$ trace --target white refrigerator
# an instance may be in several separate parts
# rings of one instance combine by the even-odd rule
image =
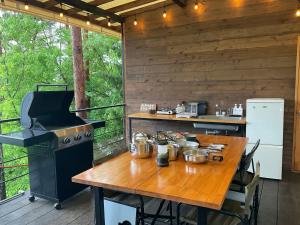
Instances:
[[[246,119],[247,123],[246,128],[246,135],[249,139],[249,143],[247,146],[247,153],[250,151],[258,139],[260,139],[260,146],[256,151],[254,155],[254,162],[260,161],[261,171],[261,177],[265,178],[276,179],[282,180],[282,167],[283,145],[283,136],[284,114],[284,99],[274,98],[258,98],[254,99],[248,99],[246,106]],[[252,172],[252,169],[249,170]]]

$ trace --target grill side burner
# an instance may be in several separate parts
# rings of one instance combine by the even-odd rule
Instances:
[[[92,121],[84,120],[69,111],[70,106],[74,97],[74,92],[66,90],[64,91],[39,91],[39,85],[37,91],[29,93],[24,97],[21,107],[21,124],[26,130],[3,135],[0,135],[0,143],[10,144],[24,147],[28,147],[28,154],[31,196],[29,200],[34,201],[34,196],[36,196],[57,202],[54,206],[59,210],[61,202],[77,193],[87,186],[83,185],[72,183],[71,178],[75,175],[92,167],[93,155],[93,145],[94,129],[106,126],[104,121]]]

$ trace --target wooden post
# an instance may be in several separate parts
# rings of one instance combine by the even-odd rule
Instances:
[[[72,27],[72,32],[73,54],[73,68],[74,84],[75,100],[75,104],[77,109],[82,109],[87,107],[87,100],[85,96],[85,84],[86,76],[84,67],[83,54],[82,39],[81,28],[73,26]],[[82,118],[87,118],[87,112],[79,112],[78,115]]]
[[[5,183],[0,183],[0,200],[6,199],[6,187]],[[3,146],[0,142],[0,166],[4,166],[3,165],[4,157],[3,149]],[[5,179],[4,168],[2,168],[0,167],[0,180],[1,182],[5,181]],[[0,135],[2,131],[1,128],[1,122],[0,124]],[[1,119],[2,114],[0,111],[0,121]]]

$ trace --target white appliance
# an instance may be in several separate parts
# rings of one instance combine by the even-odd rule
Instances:
[[[104,212],[105,224],[108,225],[117,225],[128,224],[135,225],[136,223],[137,208],[130,206],[116,202],[112,201],[106,199],[105,201],[104,199]]]
[[[283,135],[284,113],[284,99],[274,98],[257,98],[255,99],[248,99],[246,107],[246,119],[247,123],[246,128],[246,135],[249,139],[249,143],[247,146],[247,153],[250,151],[258,139],[260,139],[260,145],[256,151],[254,155],[254,162],[260,161],[261,169],[261,177],[275,179],[282,179],[282,166],[283,144]],[[249,170],[252,172],[252,169]]]

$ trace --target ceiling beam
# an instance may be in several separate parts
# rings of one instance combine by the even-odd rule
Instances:
[[[122,17],[106,10],[99,8],[88,3],[84,2],[80,0],[60,0],[60,2],[71,6],[93,14],[100,17],[108,17],[115,22],[117,22],[121,23],[125,22],[125,18]]]
[[[106,3],[113,1],[114,0],[94,0],[88,3],[94,6],[99,6]],[[73,9],[69,9],[68,12],[68,13],[73,14],[77,13],[83,10],[76,8],[71,8]]]
[[[119,27],[108,27],[107,24],[102,23],[99,21],[93,19],[86,16],[81,15],[77,14],[72,15],[68,15],[68,10],[64,10],[56,7],[54,6],[49,6],[46,9],[58,14],[61,12],[62,12],[66,15],[85,22],[85,21],[90,20],[90,22],[98,26],[104,27],[111,30],[118,32],[120,32],[121,31]],[[31,5],[42,9],[44,9],[47,7],[45,7],[47,3],[43,3],[39,1],[35,0],[18,0],[18,2],[22,2],[25,4],[26,2]]]
[[[185,0],[174,0],[172,1],[181,7],[185,7],[187,5],[187,1]]]
[[[167,4],[168,6],[168,1],[167,3],[165,2],[161,2],[153,5],[150,5],[144,8],[140,8],[124,12],[120,12],[122,13],[120,15],[126,18],[132,16],[145,13],[145,12],[154,10],[165,7]]]
[[[114,13],[123,11],[128,9],[137,7],[143,5],[153,2],[153,0],[138,0],[131,2],[121,5],[111,8],[108,10]]]

